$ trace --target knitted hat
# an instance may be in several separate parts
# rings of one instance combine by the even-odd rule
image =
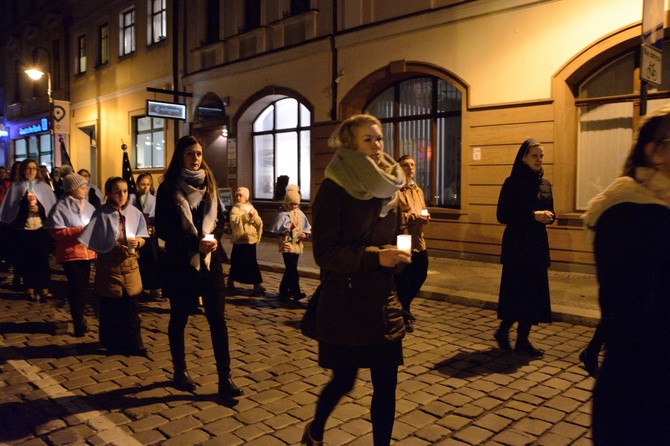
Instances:
[[[239,194],[243,195],[247,200],[249,200],[250,194],[249,189],[245,187],[239,187],[236,192],[236,195]]]
[[[63,179],[63,191],[67,194],[71,193],[83,185],[87,184],[88,182],[84,177],[76,173],[72,173],[68,175]]]
[[[300,204],[301,198],[298,186],[296,185],[289,185],[286,187],[286,191],[284,199],[284,203],[287,204],[293,203]]]

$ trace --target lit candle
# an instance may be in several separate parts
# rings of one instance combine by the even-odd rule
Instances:
[[[82,216],[81,219],[83,226],[85,226],[90,222],[90,218],[86,216]]]
[[[126,236],[129,243],[131,239],[134,239],[135,235],[135,234],[128,232],[127,231]],[[128,246],[128,253],[130,254],[134,254],[135,252],[135,248],[129,245]]]
[[[398,235],[397,238],[397,249],[407,252],[409,254],[411,254],[412,242],[412,236],[410,235]]]
[[[422,208],[420,216],[421,215],[422,216],[428,216],[429,214],[427,209],[423,209]]]
[[[214,235],[212,234],[207,234],[204,236],[204,240],[207,241],[214,241],[215,239],[214,240]]]

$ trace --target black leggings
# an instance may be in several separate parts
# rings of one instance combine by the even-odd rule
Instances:
[[[371,407],[371,416],[373,428],[373,438],[374,446],[386,446],[390,444],[395,415],[395,393],[397,382],[397,366],[384,366],[370,368],[373,387],[373,393]],[[314,419],[311,425],[311,434],[314,439],[322,440],[324,432],[326,421],[342,397],[353,388],[358,370],[357,368],[338,368],[333,370],[333,378],[324,388],[319,398]]]

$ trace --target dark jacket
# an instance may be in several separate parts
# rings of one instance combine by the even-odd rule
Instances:
[[[405,334],[401,306],[395,291],[393,276],[394,270],[380,266],[378,252],[383,245],[394,245],[398,217],[395,209],[384,218],[379,219],[382,203],[381,199],[358,200],[349,195],[344,189],[327,178],[321,185],[313,204],[313,249],[315,260],[321,269],[321,289],[317,317],[317,338],[322,342],[344,345],[371,345],[400,340]]]
[[[173,193],[164,182],[158,189],[157,196],[155,219],[155,230],[158,237],[165,241],[165,254],[162,267],[163,293],[168,297],[183,295],[187,296],[200,295],[204,287],[213,287],[215,291],[221,291],[225,289],[225,279],[223,271],[223,260],[225,256],[220,241],[217,251],[212,253],[209,270],[202,265],[200,271],[196,270],[190,263],[189,251],[198,251],[198,246],[203,234],[197,235],[191,234],[183,229],[181,217],[182,212]],[[217,223],[213,233],[216,240],[220,240],[224,233],[224,214],[219,202]],[[192,211],[195,227],[200,230],[204,213],[204,199],[198,208]]]
[[[660,205],[624,203],[613,206],[602,214],[595,228],[594,249],[599,287],[599,299],[605,335],[606,354],[594,389],[593,412],[593,439],[595,445],[670,445],[670,278],[670,209]]]

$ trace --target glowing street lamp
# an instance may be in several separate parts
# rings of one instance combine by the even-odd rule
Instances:
[[[51,75],[50,71],[51,65],[51,56],[49,50],[42,46],[38,46],[33,51],[33,68],[26,69],[25,72],[32,80],[39,80],[46,74],[47,78],[47,92],[49,107],[49,114],[48,118],[49,126],[51,157],[55,156],[54,150],[55,142],[53,124],[53,111],[54,111],[52,94]],[[46,73],[36,68],[37,64],[37,54],[40,49],[45,51],[47,56],[47,69]]]

